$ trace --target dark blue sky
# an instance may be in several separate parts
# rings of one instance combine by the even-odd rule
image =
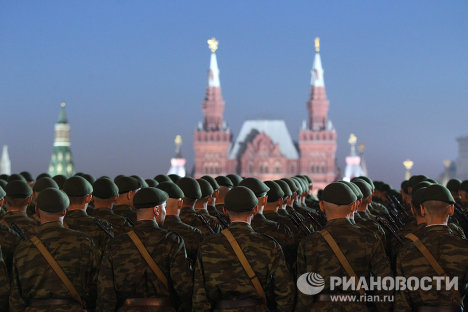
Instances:
[[[201,106],[205,90],[210,53],[205,41],[214,35],[219,41],[218,59],[223,93],[226,104],[225,118],[234,134],[238,133],[243,120],[255,118],[285,119],[294,139],[307,112],[305,104],[308,98],[315,36],[321,37],[321,52],[330,107],[329,116],[338,131],[338,163],[344,171],[344,157],[349,153],[348,136],[353,131],[365,145],[368,169],[373,178],[387,180],[397,187],[404,174],[403,160],[410,157],[415,163],[413,172],[436,176],[442,171],[442,160],[456,158],[458,150],[455,138],[468,134],[468,60],[468,1],[444,1],[221,1],[0,1],[0,104],[1,120],[0,144],[8,144],[14,171],[29,170],[36,174],[47,170],[53,143],[53,127],[58,115],[60,101],[66,101],[68,117],[72,127],[72,149],[77,170],[89,172],[95,175],[138,174],[148,177],[167,170],[174,151],[173,142],[176,133],[184,138],[183,152],[192,168],[192,140],[193,131],[202,117]]]

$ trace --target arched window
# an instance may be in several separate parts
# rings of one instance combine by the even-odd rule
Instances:
[[[310,171],[311,173],[315,173],[315,168],[312,164]]]

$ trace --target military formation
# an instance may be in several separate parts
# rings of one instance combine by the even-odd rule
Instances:
[[[235,175],[199,178],[159,175],[150,180],[135,176],[101,177],[97,179],[88,174],[79,173],[72,177],[40,175],[34,179],[29,172],[0,176],[0,311],[316,311],[462,311],[468,295],[468,181],[451,180],[444,186],[421,174],[402,182],[399,193],[385,183],[364,176],[331,183],[314,195],[313,180],[304,175],[269,181]],[[455,281],[453,287],[418,289],[365,288],[358,279],[391,278],[396,276],[422,279],[435,276]],[[333,277],[348,277],[354,287],[330,285]],[[312,273],[323,278],[319,288],[309,278]],[[369,296],[381,300],[362,300]]]

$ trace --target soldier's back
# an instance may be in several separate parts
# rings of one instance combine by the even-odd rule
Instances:
[[[444,288],[438,291],[435,286],[428,290],[423,292],[419,291],[410,291],[398,292],[395,301],[395,309],[405,310],[416,309],[421,306],[451,306],[460,307],[460,291],[462,296],[468,281],[468,241],[460,238],[452,234],[447,226],[439,225],[424,227],[415,234],[426,247],[445,272],[451,279],[458,276],[458,291],[448,291]],[[427,276],[432,277],[438,275],[421,253],[416,247],[412,241],[406,240],[400,249],[397,258],[397,274],[408,277],[413,276],[421,278]]]
[[[66,215],[64,219],[64,224],[71,229],[82,232],[89,236],[93,241],[97,249],[102,253],[105,247],[109,240],[113,238],[112,226],[105,220],[89,216],[85,211],[81,210],[69,210]]]
[[[348,261],[358,277],[364,277],[367,279],[372,275],[385,277],[392,275],[390,264],[381,241],[375,234],[368,230],[364,230],[358,226],[352,223],[346,218],[329,220],[323,229],[329,232]],[[301,241],[298,248],[297,271],[298,277],[305,273],[312,272],[318,273],[327,281],[332,276],[342,277],[348,275],[344,269],[328,244],[319,232],[315,232],[310,235]],[[367,310],[366,305],[362,303],[338,302],[332,302],[329,300],[319,300],[311,296],[298,292],[298,299],[296,311],[346,311]],[[343,291],[337,290],[331,291],[327,282],[324,290],[319,294],[324,295],[343,294]],[[359,292],[351,292],[347,291],[346,293],[359,296]]]
[[[19,235],[4,224],[0,223],[0,242],[1,250],[3,253],[3,258],[8,271],[11,271],[11,268],[14,251],[21,239]]]
[[[258,305],[255,311],[268,311],[265,305],[261,305],[261,300],[257,294],[255,289],[235,254],[231,246],[223,234],[216,234],[206,238],[200,245],[195,273],[194,284],[193,307],[194,311],[206,311],[216,309],[217,304],[228,301],[245,302],[246,300],[257,301]],[[290,311],[293,306],[295,287],[287,268],[281,248],[277,242],[264,234],[257,233],[245,222],[234,222],[228,227],[232,234],[239,244],[248,261],[263,287],[270,304],[280,311]],[[248,308],[233,308],[228,311],[252,311],[252,306]]]
[[[10,298],[10,311],[22,311],[29,305],[28,311],[82,311],[80,304],[75,301],[68,290],[52,269],[39,251],[29,239],[21,242],[17,248],[14,257],[12,283],[12,290]],[[96,286],[97,256],[92,242],[87,236],[80,232],[64,228],[60,222],[50,222],[39,226],[36,237],[41,241],[70,280],[80,295],[90,306],[94,305]],[[57,299],[68,300],[67,304],[50,306],[45,303],[41,304],[42,300]],[[35,302],[39,302],[36,306]]]
[[[183,207],[180,212],[180,219],[185,223],[192,226],[197,228],[202,231],[204,235],[208,235],[213,234],[212,231],[216,234],[216,231],[210,224],[208,220],[203,220],[200,216],[195,210],[194,208],[190,207]]]
[[[114,205],[114,207],[112,209],[114,213],[121,216],[126,218],[133,224],[135,224],[137,219],[136,215],[136,211],[131,207],[128,205]]]
[[[142,242],[147,251],[169,281],[170,289],[167,289],[149,267],[128,235],[124,234],[119,235],[109,244],[104,256],[98,279],[98,311],[113,311],[127,299],[142,298],[172,298],[177,304],[190,302],[190,298],[192,290],[192,277],[183,241],[179,235],[160,228],[154,220],[137,221],[134,231]],[[141,307],[127,306],[124,311],[141,311]],[[161,311],[147,306],[145,311]]]
[[[3,216],[2,220],[6,223],[11,227],[13,223],[14,224],[20,228],[26,235],[31,235],[35,233],[37,228],[39,224],[39,222],[32,218],[28,216],[27,216],[26,212],[14,211],[9,211]]]
[[[167,230],[179,234],[182,238],[186,247],[187,255],[192,264],[195,263],[198,247],[203,238],[203,232],[197,228],[182,222],[178,216],[172,215],[166,215],[164,223],[162,227]]]
[[[115,214],[112,210],[113,209],[107,209],[95,208],[92,217],[100,218],[105,220],[111,224],[115,234],[120,234],[125,233],[131,230],[132,228],[128,222],[127,223],[127,219],[119,215]]]

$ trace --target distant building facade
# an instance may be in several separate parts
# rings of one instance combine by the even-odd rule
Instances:
[[[55,125],[55,134],[54,145],[48,172],[52,177],[56,175],[63,175],[67,177],[70,177],[74,175],[75,171],[71,150],[70,133],[70,126],[67,119],[65,108],[65,103],[61,103],[61,109],[57,123]]]
[[[203,118],[194,134],[194,149],[195,153],[194,170],[194,176],[211,175],[215,176],[236,173],[242,176],[254,176],[264,180],[270,180],[298,174],[305,174],[310,176],[314,181],[315,188],[322,188],[337,178],[338,172],[335,158],[337,133],[328,117],[329,102],[326,95],[324,80],[324,73],[321,62],[319,42],[316,38],[316,52],[311,74],[310,95],[306,105],[308,112],[308,121],[304,121],[298,135],[298,142],[293,141],[283,120],[246,120],[242,126],[239,134],[235,140],[223,117],[225,105],[221,92],[219,73],[216,55],[217,43],[214,38],[208,41],[211,51],[211,59],[205,98],[202,104]]]

